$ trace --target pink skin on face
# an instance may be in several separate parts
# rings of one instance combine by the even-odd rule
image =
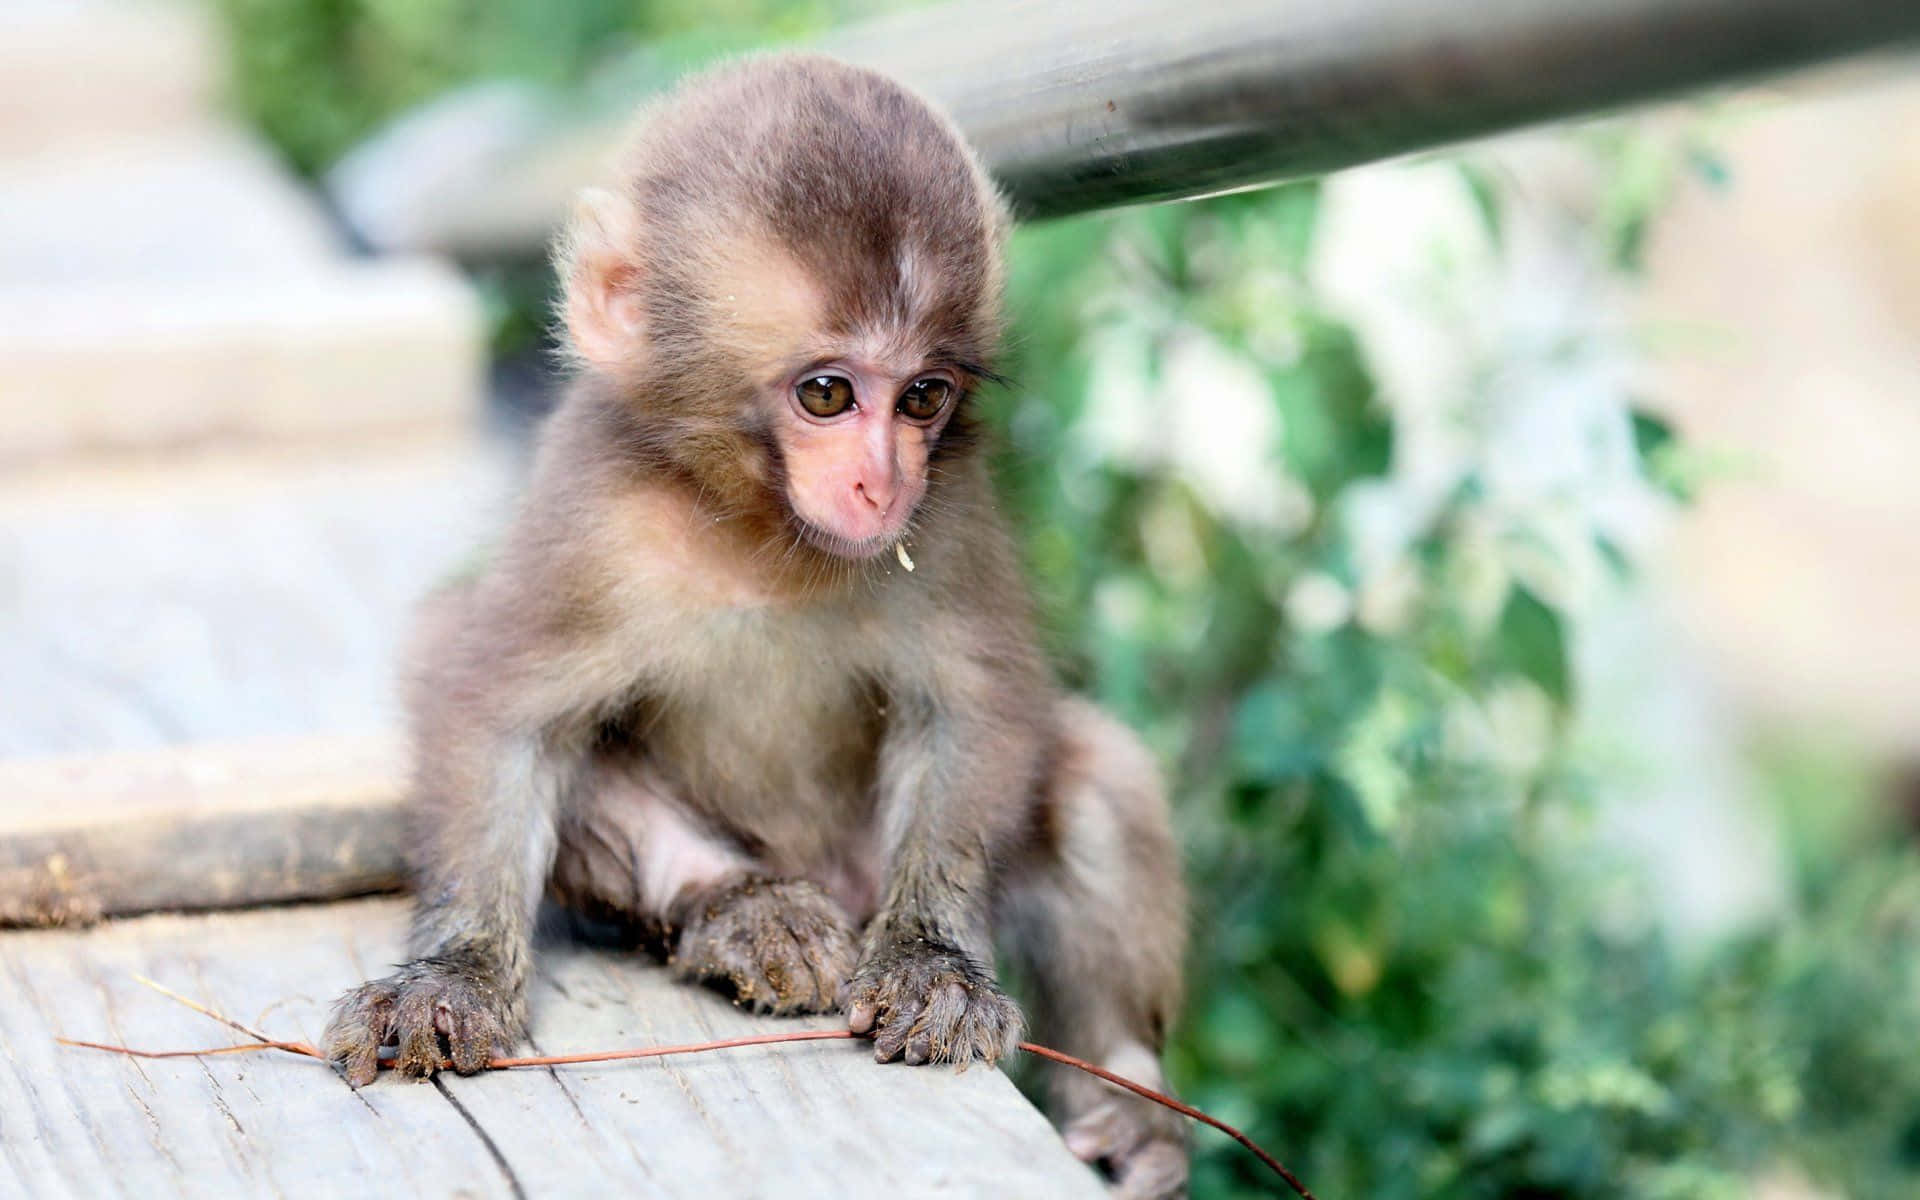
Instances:
[[[870,558],[896,544],[926,490],[928,453],[951,414],[961,388],[950,373],[939,370],[898,373],[869,364],[837,360],[800,371],[787,386],[784,416],[777,433],[785,460],[789,501],[817,545],[833,553],[853,559]],[[799,383],[824,376],[837,376],[852,383],[855,403],[835,416],[818,416],[803,407],[794,389]],[[944,381],[949,389],[949,400],[931,420],[916,420],[898,410],[901,395],[912,383],[930,378]]]

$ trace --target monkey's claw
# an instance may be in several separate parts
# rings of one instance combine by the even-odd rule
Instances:
[[[393,1044],[397,1049],[392,1066],[403,1074],[418,1078],[430,1076],[448,1060],[461,1075],[483,1070],[489,1059],[509,1051],[517,1024],[501,990],[469,969],[437,959],[422,959],[406,964],[393,974],[346,992],[337,1002],[323,1038],[325,1054],[354,1088],[371,1083],[377,1075],[380,1048]]]
[[[688,905],[670,962],[679,977],[727,985],[739,1003],[759,1011],[784,1014],[834,1011],[841,987],[851,973],[855,958],[854,936],[849,920],[825,891],[810,882],[754,878],[698,896]]]
[[[873,1035],[877,1062],[902,1059],[912,1066],[932,1062],[967,1063],[977,1059],[991,1063],[1013,1051],[1024,1027],[1022,1014],[978,961],[959,951],[918,940],[877,950],[856,972],[847,990],[848,1025],[852,1033]]]

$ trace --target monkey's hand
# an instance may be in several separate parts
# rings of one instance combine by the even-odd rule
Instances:
[[[322,1040],[326,1055],[354,1088],[374,1081],[381,1046],[397,1046],[393,1067],[404,1075],[422,1078],[432,1075],[448,1059],[461,1075],[483,1070],[491,1057],[507,1053],[520,1029],[516,1000],[483,969],[455,958],[431,957],[408,962],[392,975],[361,985],[340,997]]]
[[[950,1062],[964,1064],[978,1058],[990,1063],[1012,1052],[1025,1026],[1018,1007],[1000,990],[987,968],[969,954],[919,938],[884,942],[872,949],[849,983],[846,998],[849,1030],[857,1034],[874,1034],[876,1061],[887,1062],[903,1057],[906,1063]]]
[[[854,965],[855,937],[848,918],[824,890],[811,882],[752,878],[699,895],[687,904],[670,963],[680,977],[728,984],[741,1005],[778,1014],[832,1011]]]

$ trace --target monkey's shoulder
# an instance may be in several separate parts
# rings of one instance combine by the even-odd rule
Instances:
[[[655,621],[682,610],[690,617],[712,610],[753,609],[777,605],[783,598],[736,529],[704,510],[693,496],[665,482],[643,478],[604,482],[600,487],[535,499],[521,518],[523,541],[541,562],[534,572],[548,577],[549,585],[613,617],[626,610],[645,609]]]

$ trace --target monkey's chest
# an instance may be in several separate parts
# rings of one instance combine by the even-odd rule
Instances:
[[[876,689],[837,655],[831,630],[749,613],[716,617],[686,641],[670,687],[657,699],[640,732],[640,749],[676,792],[678,802],[759,846],[809,862],[837,856],[846,833],[863,825],[870,808],[873,766],[884,715]]]

